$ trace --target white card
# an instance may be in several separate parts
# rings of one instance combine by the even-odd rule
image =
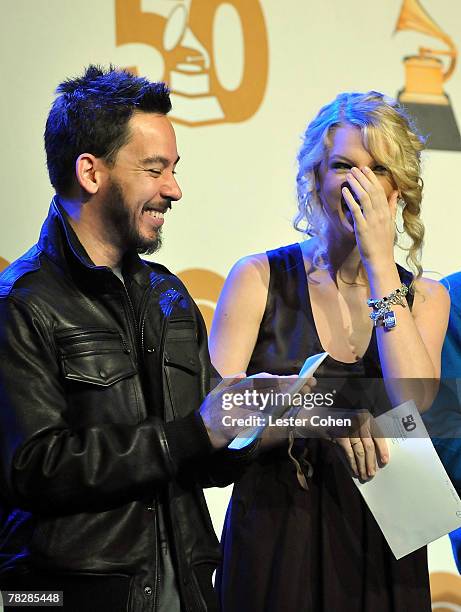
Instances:
[[[374,478],[366,482],[360,482],[356,477],[354,480],[370,510],[373,514],[396,558],[399,559],[461,526],[461,501],[444,468],[437,454],[414,402],[408,401],[375,418],[377,423],[388,444],[390,460],[386,466],[379,468]]]
[[[298,376],[290,387],[284,393],[294,395],[298,393],[305,383],[305,379],[312,377],[317,369],[327,356],[328,352],[324,352],[308,357],[305,361],[300,371]],[[228,446],[229,449],[238,450],[246,447],[258,436],[262,434],[266,426],[262,425],[260,426],[250,427],[243,430],[234,438]],[[285,408],[281,407],[283,411]]]

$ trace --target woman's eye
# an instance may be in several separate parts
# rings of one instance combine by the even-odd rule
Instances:
[[[352,166],[346,163],[342,162],[334,162],[331,167],[334,169],[346,170],[350,170]]]
[[[386,167],[379,165],[378,165],[373,168],[373,172],[380,174],[387,173],[388,171]]]

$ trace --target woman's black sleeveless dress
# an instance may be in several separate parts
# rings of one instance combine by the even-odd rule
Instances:
[[[241,479],[236,482],[224,525],[222,543],[224,559],[217,575],[217,584],[223,612],[425,612],[431,610],[426,547],[396,561],[374,518],[363,501],[339,455],[339,449],[330,441],[311,439],[306,442],[309,460],[314,469],[307,492],[298,485],[294,463],[288,458],[286,446],[266,453],[249,466]],[[264,371],[281,374],[298,373],[306,357],[323,351],[314,323],[302,254],[298,243],[269,252],[270,282],[267,303],[258,338],[248,369],[248,374]],[[374,332],[364,357],[355,363],[341,363],[328,357],[317,371],[316,378],[374,378],[382,376]],[[409,284],[412,278],[411,273],[399,267],[402,282]],[[389,512],[393,513],[393,500],[389,498]]]

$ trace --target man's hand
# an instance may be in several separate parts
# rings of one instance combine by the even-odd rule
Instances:
[[[242,431],[250,427],[264,426],[269,414],[278,418],[290,414],[291,404],[287,395],[293,386],[293,380],[297,376],[278,376],[266,373],[261,373],[247,378],[243,372],[232,377],[223,379],[210,393],[205,399],[200,408],[200,413],[205,425],[212,444],[215,449],[223,448]],[[300,393],[309,393],[316,383],[315,379],[311,378],[306,380]]]

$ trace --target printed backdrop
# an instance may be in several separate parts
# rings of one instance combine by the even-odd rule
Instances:
[[[424,219],[427,228],[423,264],[428,275],[437,278],[461,269],[459,242],[460,221],[459,172],[461,161],[461,70],[456,67],[457,50],[461,42],[461,4],[452,0],[387,0],[381,3],[299,0],[131,0],[14,0],[0,0],[1,114],[3,118],[1,147],[2,197],[0,232],[0,269],[25,251],[36,239],[52,194],[46,171],[42,135],[54,88],[64,77],[77,75],[88,62],[122,66],[155,80],[166,79],[172,90],[174,120],[181,160],[177,173],[184,195],[167,215],[164,232],[165,246],[156,258],[182,277],[201,306],[208,325],[224,278],[238,257],[299,240],[290,223],[295,210],[295,158],[302,133],[308,121],[340,91],[377,89],[405,101],[430,139],[424,162]],[[461,604],[461,578],[457,575],[447,537],[430,546],[434,609],[459,611]],[[207,493],[216,529],[220,532],[229,490]]]

